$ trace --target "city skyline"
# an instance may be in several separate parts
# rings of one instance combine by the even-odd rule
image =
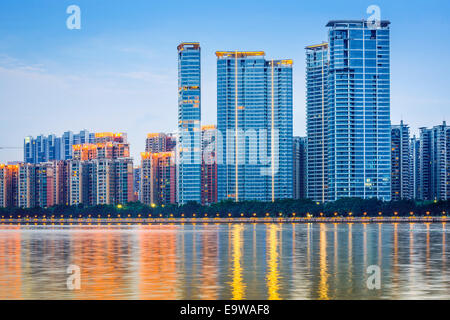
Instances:
[[[216,124],[215,50],[263,50],[270,53],[269,59],[276,57],[288,57],[294,59],[294,136],[304,136],[306,123],[305,96],[305,64],[304,47],[326,37],[325,25],[329,20],[339,18],[367,18],[366,9],[371,3],[345,2],[349,5],[328,3],[327,7],[310,4],[291,3],[293,10],[282,12],[287,17],[273,30],[263,25],[258,31],[252,27],[259,17],[247,17],[243,22],[246,31],[239,34],[234,26],[224,32],[220,27],[225,25],[225,18],[218,17],[214,19],[206,14],[217,9],[217,5],[211,4],[200,10],[198,21],[191,22],[195,28],[185,30],[171,27],[159,30],[156,25],[172,13],[174,21],[185,8],[189,12],[205,4],[199,3],[188,9],[184,4],[172,12],[163,4],[149,4],[138,2],[129,8],[128,14],[122,14],[114,4],[107,9],[98,4],[91,4],[85,1],[78,2],[82,12],[82,30],[69,30],[65,27],[67,1],[56,4],[44,1],[32,2],[24,8],[12,3],[2,3],[0,27],[4,32],[0,36],[0,82],[4,89],[0,95],[0,103],[8,113],[2,116],[0,147],[22,147],[24,136],[54,133],[59,136],[68,129],[77,132],[84,129],[95,132],[112,131],[127,132],[132,146],[132,156],[137,163],[139,153],[144,150],[145,137],[148,132],[176,132],[176,119],[172,116],[176,111],[176,45],[183,41],[195,40],[202,44],[202,84],[203,124]],[[417,134],[419,127],[433,127],[445,118],[449,100],[445,93],[449,81],[445,76],[450,68],[449,62],[441,59],[427,60],[427,66],[421,66],[421,61],[426,58],[426,47],[444,37],[449,22],[444,18],[448,2],[428,4],[426,8],[414,5],[380,1],[381,17],[393,22],[391,68],[392,76],[392,124],[398,124],[402,118],[410,126],[412,135]],[[22,150],[0,150],[0,163],[22,159]],[[423,31],[409,34],[409,29],[413,24],[410,17],[417,17]],[[30,25],[38,23],[45,18],[38,31],[31,31]],[[251,7],[247,2],[238,5],[242,12]],[[282,33],[275,41],[266,36]],[[447,52],[445,42],[437,51]],[[14,19],[19,13],[29,19]],[[261,12],[259,18],[268,17],[268,12]],[[263,7],[269,6],[271,1],[261,2]],[[12,121],[21,115],[21,121]]]

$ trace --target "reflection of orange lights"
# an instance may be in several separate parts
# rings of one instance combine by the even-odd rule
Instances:
[[[139,299],[152,300],[172,300],[179,299],[180,292],[177,289],[177,270],[176,259],[177,255],[176,248],[177,237],[176,236],[179,226],[169,225],[162,226],[149,226],[141,227],[138,234],[140,247],[139,264],[139,278],[138,282],[139,292]]]
[[[279,229],[278,225],[272,224],[268,227],[267,246],[268,244],[268,272],[267,276],[268,298],[270,300],[280,300],[279,291],[279,279],[280,275],[279,268],[279,257],[278,250],[279,242],[278,235]]]
[[[10,232],[6,238],[0,239],[0,299],[3,300],[22,299],[22,291],[21,293],[22,285],[22,272],[21,265],[22,267],[21,254],[21,238],[20,227],[9,227]]]
[[[232,245],[233,272],[231,285],[232,295],[232,300],[243,300],[245,296],[245,289],[246,287],[243,281],[243,269],[242,265],[243,251],[242,235],[244,227],[239,224],[235,224],[237,225],[233,225],[231,233],[231,239],[230,245]]]
[[[217,287],[217,283],[218,279],[217,274],[218,267],[217,263],[218,245],[218,237],[217,233],[213,233],[205,232],[202,237],[203,258],[201,262],[202,268],[202,283],[200,287],[200,299],[205,300],[215,300],[219,298],[218,293]]]

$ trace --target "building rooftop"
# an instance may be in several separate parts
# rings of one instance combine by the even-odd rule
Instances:
[[[328,48],[328,43],[326,42],[322,42],[324,43],[314,45],[306,46],[305,49],[316,50],[318,50],[324,48]]]
[[[182,50],[186,47],[193,49],[199,49],[200,47],[200,43],[196,42],[183,42],[177,46],[178,51]]]
[[[216,55],[219,58],[223,58],[223,57],[227,58],[231,57],[236,58],[242,58],[252,56],[265,56],[265,52],[263,51],[218,51],[217,50]]]
[[[368,21],[363,19],[361,20],[332,20],[327,23],[326,27],[332,27],[336,25],[337,24],[342,24],[361,23],[365,23]],[[381,27],[385,27],[389,25],[390,25],[391,22],[387,20],[382,20],[381,23]]]

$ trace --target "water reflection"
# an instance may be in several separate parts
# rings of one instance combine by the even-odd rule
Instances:
[[[257,299],[450,299],[450,276],[447,267],[449,225],[428,223],[424,224],[289,224],[165,225],[106,227],[8,227],[0,227],[0,299]],[[366,271],[369,265],[379,265],[382,271],[382,290],[367,290],[366,283],[368,275]],[[81,289],[73,291],[66,289],[67,267],[72,264],[81,266]]]

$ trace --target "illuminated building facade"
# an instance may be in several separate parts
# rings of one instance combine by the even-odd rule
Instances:
[[[207,126],[202,126],[202,155],[201,198],[201,202],[203,205],[212,204],[217,202],[217,155],[216,151],[217,147],[217,127],[213,125],[209,125]]]
[[[327,200],[328,186],[328,168],[327,164],[328,150],[327,138],[328,134],[327,101],[327,87],[329,56],[329,50],[327,42],[318,45],[314,45],[306,47],[306,91],[307,113],[307,148],[308,152],[307,163],[307,198],[322,203]]]
[[[18,165],[18,188],[17,186],[18,194],[18,207],[23,208],[32,208],[36,207],[36,189],[35,180],[36,166],[37,165],[33,164],[22,163]]]
[[[262,51],[250,52],[232,51],[216,52],[217,60],[217,126],[221,144],[217,151],[218,167],[218,201],[232,199],[237,202],[247,200],[273,201],[277,199],[292,198],[292,138],[293,126],[292,111],[293,107],[292,96],[292,60],[266,60]]]
[[[18,165],[8,165],[0,164],[0,207],[18,207],[18,197],[17,199],[18,194],[17,190],[18,184]]]
[[[178,46],[178,130],[177,157],[177,195],[179,204],[185,204],[191,201],[201,203],[201,133],[200,129],[201,123],[201,62],[200,64],[201,51],[199,43],[183,43]]]
[[[134,167],[133,172],[133,201],[135,202],[139,201],[140,184],[141,174],[140,175],[141,170],[140,167]]]
[[[35,206],[44,208],[51,207],[55,205],[55,187],[54,189],[55,174],[53,165],[50,161],[46,163],[38,164],[35,168],[35,176],[36,180],[34,181],[36,194],[36,201]]]
[[[167,152],[153,153],[147,152],[141,154],[142,159],[141,166],[141,193],[140,191],[141,200],[144,204],[151,205],[159,205],[176,204],[176,175],[175,152]]]
[[[70,131],[64,132],[61,137],[56,137],[56,135],[52,134],[48,136],[40,135],[35,138],[31,136],[26,137],[24,140],[24,162],[37,164],[47,162],[61,160],[69,160],[73,158],[73,145],[79,145],[94,144],[112,142],[127,144],[127,137],[126,133],[113,133],[109,132],[101,133],[91,133],[85,129],[76,134]]]
[[[155,153],[166,152],[174,151],[176,148],[176,139],[174,135],[173,134],[157,133],[150,133],[147,135],[146,144],[146,148],[145,152]]]
[[[391,186],[392,200],[396,201],[404,199],[412,199],[413,197],[411,169],[410,167],[411,163],[410,152],[410,133],[409,126],[405,124],[401,121],[400,125],[393,125],[391,129]]]

